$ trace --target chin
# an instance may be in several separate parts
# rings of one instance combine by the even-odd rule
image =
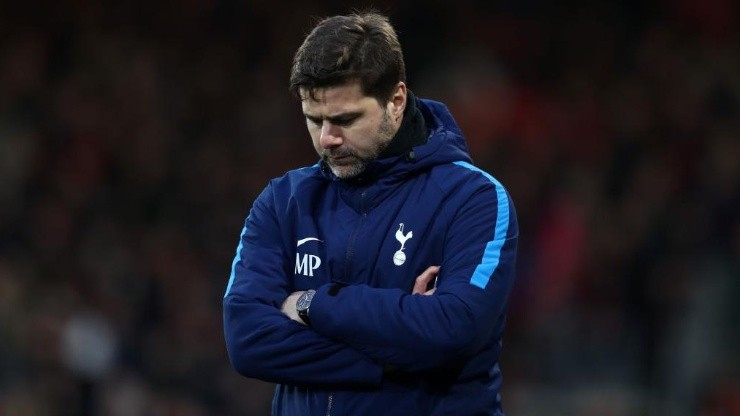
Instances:
[[[359,175],[364,170],[364,166],[341,166],[339,167],[335,166],[331,166],[331,169],[334,175],[341,179],[350,179],[355,177]]]

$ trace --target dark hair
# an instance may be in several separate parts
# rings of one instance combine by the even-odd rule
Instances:
[[[316,88],[336,86],[355,79],[359,81],[364,94],[375,98],[381,103],[389,100],[396,84],[400,81],[405,81],[405,66],[401,47],[395,31],[387,17],[374,12],[366,12],[342,16],[333,16],[320,21],[309,34],[295,54],[290,79],[290,91],[299,99],[301,88],[307,89],[311,98]]]

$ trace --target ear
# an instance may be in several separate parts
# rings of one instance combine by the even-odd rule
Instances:
[[[394,121],[399,121],[402,116],[406,106],[407,102],[407,88],[404,82],[399,82],[394,88],[393,92],[387,105],[387,109],[389,113]]]

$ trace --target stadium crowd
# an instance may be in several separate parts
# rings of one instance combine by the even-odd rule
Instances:
[[[350,10],[340,1],[245,2],[224,0],[180,2],[8,2],[0,5],[0,415],[268,415],[273,386],[236,375],[226,357],[222,328],[221,304],[242,221],[267,179],[316,161],[298,104],[286,90],[291,57],[314,18]],[[448,103],[467,138],[475,161],[507,186],[517,207],[521,230],[518,280],[512,297],[502,356],[504,410],[513,415],[740,415],[740,158],[740,9],[730,0],[591,2],[430,2],[374,2],[396,25],[406,56],[410,88],[419,95]]]

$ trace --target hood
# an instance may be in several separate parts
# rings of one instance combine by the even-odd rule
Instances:
[[[443,103],[431,100],[416,98],[416,103],[424,118],[429,134],[427,141],[423,144],[413,147],[402,155],[379,159],[371,162],[362,173],[355,178],[344,180],[338,179],[324,162],[320,162],[321,171],[327,179],[341,182],[344,186],[353,187],[364,187],[377,182],[391,184],[419,172],[429,169],[434,166],[459,161],[471,162],[466,143],[460,130],[447,107]]]

